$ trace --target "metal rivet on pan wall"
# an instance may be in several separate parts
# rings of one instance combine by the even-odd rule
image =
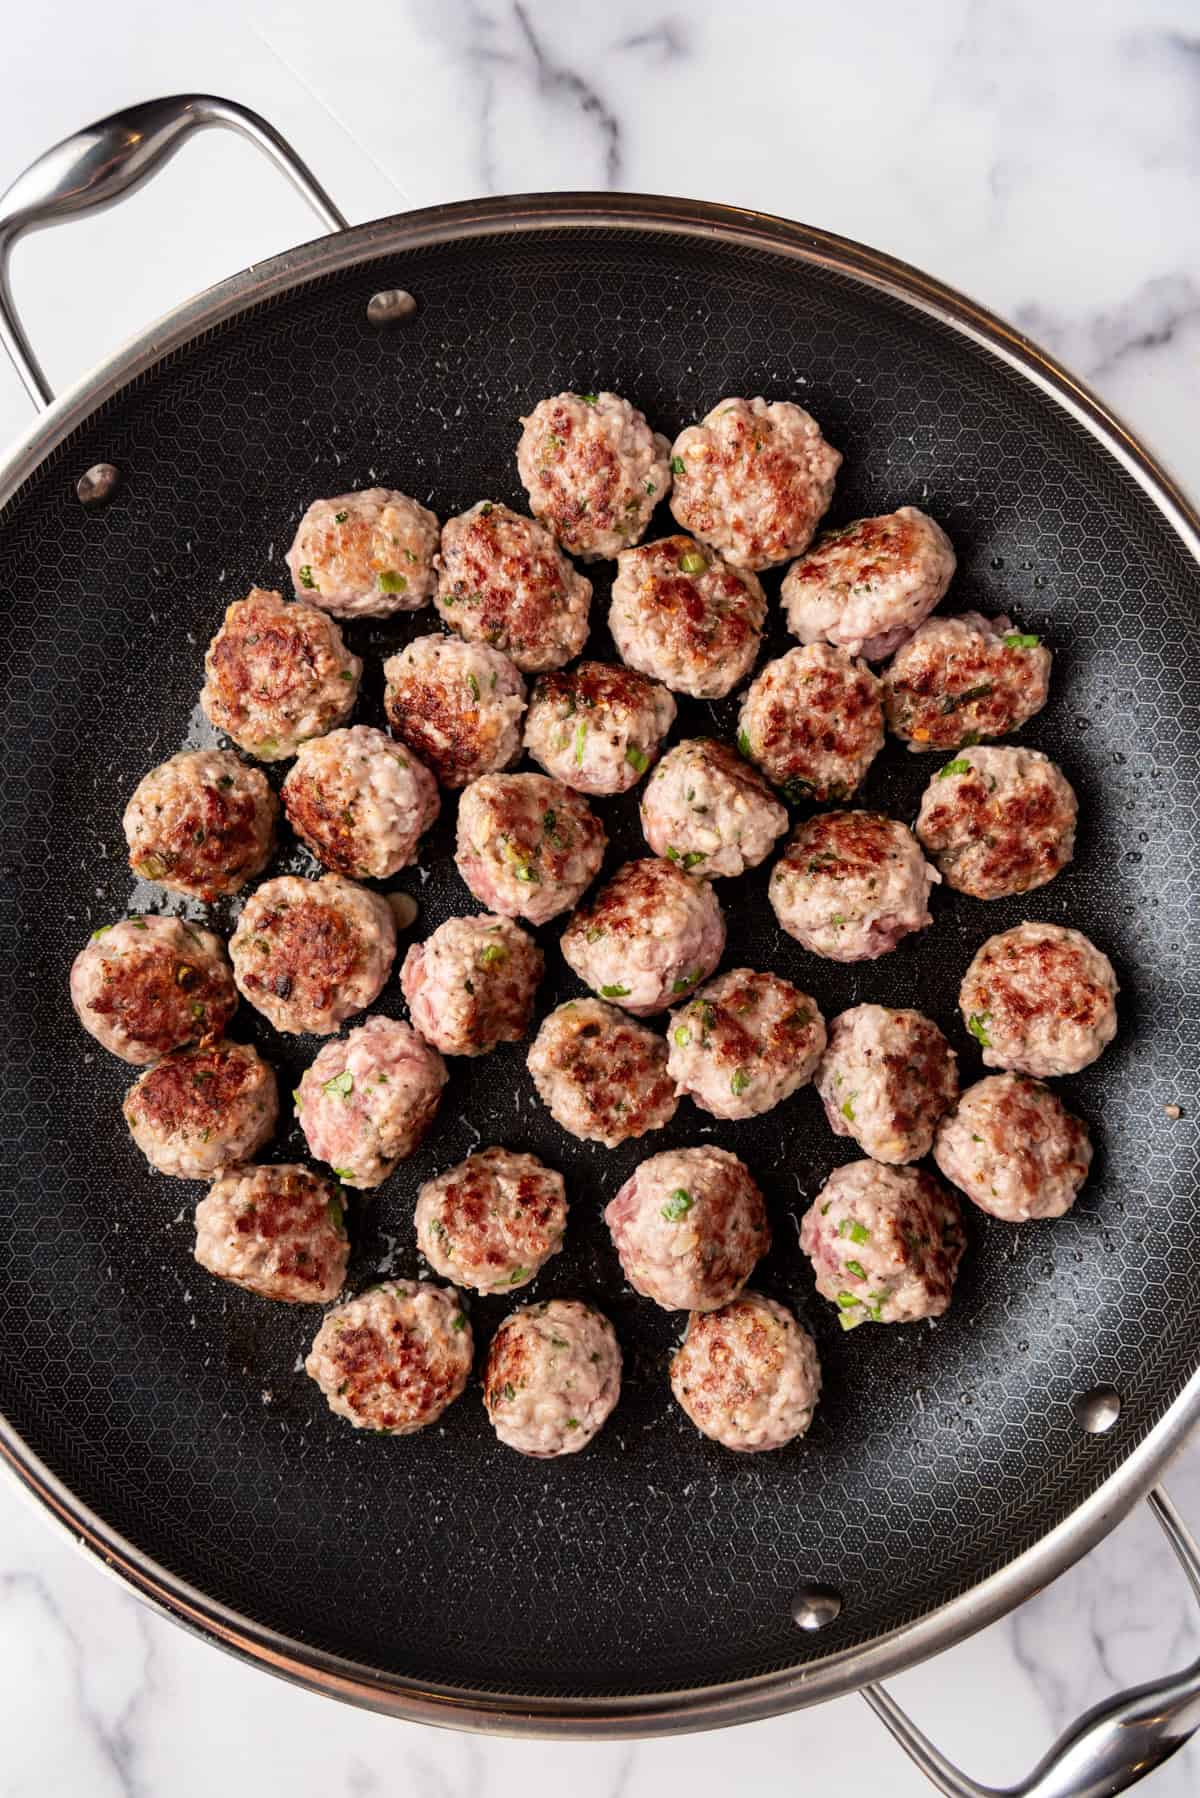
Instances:
[[[1076,1395],[1070,1403],[1076,1422],[1089,1433],[1102,1434],[1112,1428],[1120,1414],[1122,1402],[1119,1393],[1111,1385],[1103,1384]]]
[[[843,1607],[843,1599],[834,1589],[818,1582],[810,1582],[800,1588],[792,1604],[792,1616],[798,1627],[809,1632],[820,1630],[835,1621]]]
[[[113,495],[120,481],[120,472],[113,464],[99,463],[89,468],[76,482],[76,493],[80,502],[87,507],[96,506],[106,501]]]
[[[372,325],[380,327],[389,326],[411,319],[416,314],[417,304],[411,293],[401,289],[379,291],[371,297],[367,307],[367,319]]]

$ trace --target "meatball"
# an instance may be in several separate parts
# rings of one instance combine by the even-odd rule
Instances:
[[[588,794],[613,795],[630,789],[657,757],[660,744],[674,721],[677,709],[673,698],[662,686],[629,669],[597,662],[580,662],[573,670],[540,675],[534,687],[525,724],[525,747],[547,772],[571,787]]]
[[[418,1247],[437,1273],[456,1284],[489,1294],[526,1285],[562,1246],[568,1212],[563,1177],[530,1155],[495,1147],[479,1152],[420,1187],[414,1214]]]
[[[127,805],[122,822],[134,874],[207,903],[233,894],[263,869],[273,852],[279,805],[263,773],[244,764],[233,752],[208,749],[178,753],[143,777]]]
[[[402,493],[381,487],[315,501],[304,514],[286,559],[293,579],[296,595],[340,618],[384,617],[425,607],[433,596],[439,525],[434,513]]]
[[[238,989],[281,1032],[329,1035],[349,1016],[370,1006],[385,984],[395,955],[396,935],[393,913],[384,898],[337,875],[328,874],[315,881],[283,875],[260,886],[244,906],[229,946]]]
[[[864,1158],[834,1171],[801,1221],[800,1246],[813,1264],[818,1292],[838,1306],[841,1326],[846,1331],[866,1322],[903,1323],[942,1315],[948,1307],[965,1240],[958,1203],[931,1175],[918,1168],[885,1166]]]
[[[542,525],[499,504],[482,502],[443,526],[436,606],[446,623],[466,641],[487,643],[506,652],[521,671],[534,671],[560,667],[580,654],[588,632],[592,584],[565,559],[549,532]]]
[[[897,1165],[917,1160],[929,1152],[939,1119],[954,1105],[958,1092],[957,1057],[936,1025],[917,1011],[864,1003],[841,1013],[830,1027],[828,1047],[816,1075],[816,1086],[832,1129],[838,1136],[850,1136],[876,1161]]]
[[[236,1166],[217,1180],[196,1208],[195,1260],[211,1273],[260,1296],[291,1303],[328,1303],[337,1297],[344,1283],[349,1250],[342,1203],[332,1182],[300,1165]]]
[[[635,1290],[668,1310],[714,1311],[735,1298],[771,1242],[763,1196],[743,1163],[723,1149],[706,1146],[664,1151],[644,1161],[607,1206],[605,1216],[624,1274]]]
[[[838,962],[870,961],[894,949],[904,936],[929,926],[928,891],[941,878],[923,857],[913,836],[902,823],[875,812],[843,811],[816,815],[799,825],[771,873],[768,897],[782,928],[813,953]]]
[[[223,944],[215,934],[177,918],[146,915],[99,928],[76,957],[70,973],[70,995],[81,1024],[105,1048],[129,1064],[145,1065],[184,1045],[223,1033],[238,1006],[237,993]]]
[[[419,840],[439,815],[440,801],[435,777],[409,752],[399,748],[385,732],[361,725],[332,732],[301,747],[282,788],[283,805],[292,828],[327,868],[337,874],[365,879],[386,879],[414,861]]]
[[[448,919],[424,942],[410,947],[401,970],[401,984],[416,1028],[443,1054],[476,1056],[490,1052],[500,1043],[519,1041],[529,1030],[538,986],[544,971],[543,952],[522,928],[506,918],[486,914]]]
[[[703,1434],[734,1451],[753,1452],[777,1449],[808,1432],[820,1394],[821,1377],[815,1342],[786,1308],[758,1293],[745,1292],[721,1309],[691,1316],[685,1338],[669,1365],[672,1393],[689,1418]]]
[[[1093,1152],[1086,1126],[1072,1114],[1049,1088],[1020,1074],[1006,1073],[984,1078],[964,1092],[956,1110],[940,1123],[933,1151],[940,1171],[986,1213],[1008,1222],[1061,1216],[1070,1209],[1087,1176]]]
[[[987,940],[971,962],[960,988],[959,1007],[968,1029],[980,1044],[985,1066],[1017,1070],[1041,1078],[1073,1074],[1094,1062],[1115,1036],[1117,1025],[1115,998],[1119,989],[1111,961],[1078,930],[1054,924],[1026,922]]]
[[[931,617],[897,651],[883,676],[885,709],[889,728],[915,752],[952,752],[965,743],[1000,737],[1015,731],[1043,708],[1047,700],[1052,656],[1036,634],[1016,631],[1007,617],[988,619],[974,612],[954,617]]]
[[[676,1013],[670,1032],[669,1069],[679,1093],[719,1118],[741,1120],[767,1112],[811,1079],[825,1047],[825,1024],[815,1001],[775,974],[735,968],[717,977]]]
[[[506,1317],[491,1343],[483,1378],[485,1407],[500,1442],[533,1458],[554,1458],[583,1449],[597,1434],[618,1402],[621,1377],[622,1356],[612,1325],[601,1313],[581,1301],[557,1299],[525,1307]]]
[[[461,798],[458,814],[456,862],[463,880],[480,903],[506,916],[522,917],[537,926],[575,905],[600,868],[608,838],[603,827],[580,796],[557,781],[539,774],[485,775],[471,784]]]
[[[912,506],[905,506],[891,514],[863,519],[822,535],[807,555],[794,563],[783,580],[781,595],[790,630],[805,644],[822,640],[872,661],[883,660],[904,643],[944,596],[957,565],[952,544],[934,520]]]
[[[545,1018],[526,1059],[537,1092],[561,1127],[582,1140],[598,1141],[608,1148],[667,1125],[677,1110],[677,1097],[668,1068],[667,1045],[661,1037],[600,1000],[586,999],[564,1003]]]
[[[124,1098],[123,1113],[134,1141],[157,1172],[184,1179],[211,1180],[225,1168],[248,1159],[271,1137],[278,1115],[278,1095],[275,1075],[252,1046],[221,1041],[173,1052],[143,1073]]]
[[[849,798],[861,783],[885,739],[880,684],[865,664],[826,644],[812,644],[792,650],[765,665],[745,695],[740,709],[738,746],[792,802]]]
[[[302,603],[285,603],[277,592],[254,588],[246,598],[227,607],[225,621],[210,644],[205,659],[206,680],[200,695],[200,705],[213,726],[258,760],[275,761],[293,757],[301,743],[343,724],[354,708],[363,663],[345,647],[338,625],[324,612]]]
[[[422,1143],[438,1111],[448,1074],[441,1056],[404,1022],[373,1016],[341,1039],[325,1045],[301,1078],[294,1097],[297,1119],[313,1157],[332,1166],[340,1181],[356,1188],[375,1188]]]
[[[689,876],[668,860],[647,858],[624,864],[588,904],[576,911],[559,940],[563,956],[576,975],[602,998],[615,1000],[635,1016],[652,1014],[689,995],[715,969],[725,946],[725,924],[720,905],[710,885]]]
[[[517,450],[518,473],[529,495],[531,512],[546,525],[566,550],[586,561],[612,557],[642,537],[654,509],[671,486],[670,441],[650,428],[643,414],[624,399],[610,392],[581,395],[568,392],[540,402],[522,423],[524,428]]]
[[[689,537],[677,534],[619,554],[608,625],[620,656],[631,667],[658,680],[676,692],[707,699],[724,697],[750,672],[757,657],[766,616],[766,599],[756,575],[733,568]]]
[[[473,1360],[473,1331],[456,1293],[438,1286],[413,1282],[391,1282],[370,1289],[327,1314],[305,1362],[305,1370],[323,1392],[331,1409],[356,1427],[396,1435],[410,1435],[435,1422],[465,1388]]]
[[[1028,892],[1051,881],[1073,858],[1078,805],[1075,793],[1057,765],[1040,752],[1018,747],[969,747],[937,773],[924,791],[915,832],[950,887],[981,900],[995,899]]]
[[[521,719],[525,709],[525,682],[509,657],[488,645],[433,634],[414,640],[384,663],[386,713],[393,736],[408,745],[449,789],[461,787],[480,776],[509,766],[521,748]]]
[[[655,853],[707,879],[736,876],[761,863],[789,824],[786,809],[775,799],[763,777],[729,746],[701,737],[681,743],[668,751],[649,779],[641,799],[641,824],[648,844]]]
[[[794,402],[724,399],[698,424],[685,429],[674,442],[671,465],[675,478],[670,508],[681,526],[712,546],[738,567],[759,571],[803,552],[831,501],[841,455],[826,442],[816,421]]]

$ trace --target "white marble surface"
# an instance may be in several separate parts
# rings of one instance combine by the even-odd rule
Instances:
[[[620,0],[588,7],[537,0],[370,0],[336,12],[309,0],[213,0],[203,9],[142,0],[44,0],[6,12],[0,182],[66,131],[127,101],[183,89],[227,92],[263,110],[300,146],[352,220],[489,191],[604,185],[702,196],[778,211],[875,243],[951,280],[1026,327],[1090,379],[1159,450],[1193,492],[1200,489],[1200,15],[1193,0],[851,0],[839,7],[773,0],[675,6]],[[580,1798],[640,1798],[666,1783],[704,1798],[723,1790],[917,1798],[928,1790],[856,1699],[718,1736],[608,1747],[483,1741],[353,1713],[245,1669],[149,1614],[88,1563],[8,1486],[0,1483],[0,1796],[118,1798],[412,1793],[427,1798],[573,1789]],[[894,1684],[920,1720],[978,1776],[1010,1781],[1025,1771],[1059,1727],[1100,1694],[1178,1663],[1200,1646],[1194,1610],[1150,1519],[1139,1515],[1023,1612]],[[313,233],[301,204],[244,145],[215,135],[192,145],[157,186],[118,211],[25,243],[15,258],[15,282],[52,378],[61,385],[187,292]],[[1190,1798],[1200,1786],[1200,1750],[1192,1749],[1150,1782],[1155,1798]],[[0,368],[0,442],[27,423],[25,397],[7,365]],[[1200,1445],[1183,1456],[1171,1485],[1194,1523],[1200,1523]]]

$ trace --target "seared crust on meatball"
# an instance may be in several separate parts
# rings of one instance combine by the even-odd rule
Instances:
[[[294,1096],[297,1119],[313,1156],[331,1166],[341,1181],[356,1188],[374,1188],[421,1144],[435,1119],[448,1076],[442,1057],[405,1022],[373,1016],[342,1039],[326,1044],[302,1076]]]
[[[71,1000],[81,1023],[100,1044],[128,1064],[145,1065],[186,1044],[221,1035],[237,1008],[237,993],[223,945],[217,935],[177,918],[150,915],[126,919],[96,931],[74,960],[70,977]]]
[[[959,616],[928,618],[896,653],[883,675],[885,707],[889,728],[915,752],[952,752],[962,744],[1009,735],[1042,709],[1047,700],[1052,656],[1036,634],[1017,631],[1006,616],[988,619],[974,612]]]
[[[503,915],[524,917],[537,926],[574,905],[600,869],[607,841],[606,832],[583,798],[559,782],[535,773],[481,776],[463,792],[458,811],[456,863],[464,881],[480,903]]]
[[[621,1353],[612,1325],[601,1313],[580,1301],[557,1299],[521,1308],[504,1320],[492,1341],[483,1378],[485,1408],[500,1441],[519,1452],[537,1458],[553,1458],[578,1451],[594,1438],[616,1405],[620,1393]]]
[[[765,665],[744,696],[739,717],[739,747],[792,802],[848,798],[857,790],[885,739],[880,684],[865,664],[826,644],[812,644],[792,650]]]
[[[342,1203],[332,1182],[300,1165],[236,1166],[217,1180],[196,1208],[195,1260],[209,1272],[262,1297],[289,1303],[327,1303],[336,1298],[343,1286],[349,1251]]]
[[[435,603],[445,622],[467,642],[482,642],[503,650],[520,670],[533,671],[559,667],[579,655],[587,635],[592,584],[566,561],[550,533],[540,524],[497,503],[481,502],[465,513],[449,520],[442,530],[440,564]]]
[[[551,775],[579,791],[600,795],[616,794],[631,788],[657,757],[660,744],[675,719],[677,707],[663,686],[625,667],[584,660],[570,670],[543,674],[535,683],[525,723],[525,746],[531,756]]]
[[[916,508],[907,505],[890,514],[862,519],[822,535],[809,552],[789,569],[780,592],[790,630],[806,644],[821,639],[875,662],[895,652],[945,595],[956,565],[953,547],[939,525]]]
[[[743,1163],[727,1151],[706,1146],[664,1151],[644,1161],[607,1206],[604,1214],[625,1275],[633,1289],[669,1310],[713,1311],[735,1298],[771,1242],[763,1196]]]
[[[940,1124],[933,1152],[941,1172],[984,1212],[1008,1222],[1060,1216],[1070,1209],[1086,1178],[1092,1158],[1092,1147],[1086,1126],[1066,1108],[1049,1088],[1023,1075],[1008,1073],[984,1078],[964,1092],[956,1110]]]
[[[669,1035],[669,1069],[680,1093],[717,1117],[742,1120],[768,1111],[811,1079],[825,1046],[825,1024],[815,1001],[776,974],[735,968],[715,978],[675,1013]]]
[[[402,493],[381,487],[315,501],[305,513],[286,558],[298,597],[342,618],[379,617],[419,609],[429,603],[435,584],[435,560],[439,538],[439,525],[434,513]]]
[[[904,936],[933,922],[927,904],[930,887],[941,878],[924,858],[914,837],[902,823],[875,812],[841,811],[816,815],[799,825],[770,875],[769,898],[781,927],[812,952],[842,963],[873,959],[894,949]]]
[[[970,964],[960,988],[959,1007],[968,1029],[981,1046],[985,1066],[1017,1070],[1041,1078],[1072,1074],[1093,1063],[1116,1034],[1117,979],[1110,961],[1082,932],[1056,924],[1027,922],[987,939]]]
[[[670,445],[666,437],[651,430],[643,414],[620,396],[604,391],[583,396],[568,392],[540,402],[522,423],[524,428],[517,450],[518,472],[530,498],[530,508],[570,553],[586,561],[612,557],[641,538],[655,507],[671,486]]]
[[[264,775],[227,750],[182,751],[151,771],[139,783],[125,809],[123,824],[133,873],[207,903],[236,892],[265,866],[273,850],[279,805]]]
[[[281,790],[285,811],[294,830],[329,871],[349,877],[385,879],[415,860],[419,839],[437,818],[441,803],[434,777],[410,752],[399,748],[385,732],[362,725],[332,732],[301,747]]]
[[[525,1286],[561,1247],[568,1217],[563,1177],[530,1155],[495,1147],[479,1152],[421,1186],[414,1214],[418,1247],[437,1273],[456,1284],[488,1294]]]
[[[586,999],[564,1003],[545,1018],[526,1059],[536,1090],[558,1124],[578,1138],[600,1142],[610,1148],[669,1123],[677,1108],[677,1096],[667,1065],[667,1045],[661,1037],[600,1000]]]
[[[732,567],[688,536],[676,535],[619,554],[608,625],[622,661],[674,690],[699,698],[722,698],[749,673],[757,657],[766,616],[766,598],[755,574]]]
[[[157,1172],[185,1179],[211,1179],[225,1168],[248,1159],[272,1136],[278,1113],[278,1093],[274,1072],[249,1045],[221,1041],[175,1052],[159,1061],[138,1079],[124,1099],[123,1112],[134,1141]]]
[[[459,788],[482,775],[507,767],[520,752],[521,719],[525,709],[525,682],[510,658],[488,644],[463,642],[459,638],[431,635],[414,640],[385,662],[385,709],[392,735],[408,745],[446,788]]]
[[[897,1165],[919,1159],[929,1152],[939,1119],[955,1102],[958,1092],[956,1055],[935,1023],[917,1011],[865,1004],[844,1011],[831,1024],[828,1046],[814,1079],[831,1127],[838,1136],[850,1136],[876,1161]]]
[[[1024,893],[1050,882],[1073,858],[1078,804],[1073,790],[1058,766],[1040,752],[1018,747],[975,747],[966,749],[937,773],[926,788],[915,827],[917,836],[950,887],[979,899],[988,900]]]
[[[581,980],[603,998],[612,999],[634,1015],[649,1015],[689,995],[716,967],[725,944],[725,921],[712,888],[664,859],[648,858],[624,864],[587,904],[576,911],[559,940],[564,959]]]
[[[522,928],[507,918],[487,914],[445,920],[425,942],[410,947],[401,970],[401,983],[414,1023],[425,1039],[445,1054],[476,1056],[490,1052],[500,1043],[520,1040],[528,1031],[545,962],[541,949]]]
[[[642,796],[640,817],[648,845],[657,854],[706,879],[739,875],[762,862],[788,824],[788,815],[758,771],[730,747],[710,739],[700,738],[683,742],[668,751],[650,777]]]
[[[285,603],[278,592],[254,588],[245,599],[228,606],[224,622],[209,646],[205,660],[206,679],[199,701],[210,722],[256,759],[268,762],[290,758],[303,742],[344,723],[355,705],[363,663],[346,649],[338,625],[324,612],[302,603]]]
[[[731,398],[722,401],[698,424],[684,429],[672,447],[672,468],[675,478],[670,508],[680,525],[716,549],[736,566],[757,571],[782,562],[805,549],[830,502],[842,456],[825,441],[816,420],[792,402]]]
[[[684,1341],[670,1363],[670,1383],[675,1399],[702,1434],[737,1452],[755,1452],[777,1449],[808,1431],[821,1390],[820,1368],[814,1339],[783,1306],[755,1292],[745,1292],[720,1310],[691,1316]]]
[[[371,1289],[331,1311],[324,1320],[305,1363],[305,1371],[319,1385],[333,1411],[356,1427],[396,1435],[410,1435],[434,1422],[464,1390],[474,1354],[471,1326],[455,1292],[428,1283],[392,1282]]]
[[[246,999],[283,1033],[331,1034],[349,1016],[368,1007],[382,989],[394,960],[396,936],[393,914],[384,898],[337,875],[328,874],[315,881],[287,875],[262,884],[246,903],[229,946],[238,988]]]
[[[948,1307],[965,1240],[958,1202],[930,1175],[919,1168],[886,1166],[862,1159],[835,1170],[801,1221],[800,1247],[813,1263],[818,1293],[837,1305],[842,1329],[850,1330],[865,1322],[903,1323],[942,1315]]]

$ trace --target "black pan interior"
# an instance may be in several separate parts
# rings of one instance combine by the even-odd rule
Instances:
[[[1198,1008],[1189,969],[1198,842],[1196,568],[1140,489],[1047,396],[951,329],[830,270],[701,238],[551,230],[406,253],[326,280],[220,328],[118,397],[53,455],[0,517],[3,642],[4,1109],[7,1191],[0,1245],[0,1405],[39,1456],[99,1515],[165,1568],[260,1624],[390,1675],[501,1695],[625,1695],[726,1681],[819,1659],[930,1611],[1004,1564],[1077,1506],[1145,1435],[1194,1369],[1200,1253],[1192,1095]],[[1005,611],[1056,649],[1053,701],[1023,738],[1060,760],[1082,796],[1082,829],[1074,868],[1028,899],[986,906],[941,892],[933,928],[877,963],[839,970],[780,935],[765,901],[765,872],[721,887],[730,929],[726,963],[775,967],[815,994],[828,1016],[861,999],[922,1006],[951,1034],[968,1080],[979,1066],[953,1005],[959,976],[984,937],[1027,916],[1079,925],[1114,957],[1123,987],[1118,1043],[1064,1090],[1100,1142],[1094,1177],[1070,1217],[1015,1230],[975,1215],[953,1310],[939,1325],[841,1332],[797,1249],[797,1218],[833,1166],[855,1152],[831,1136],[809,1091],[759,1122],[718,1126],[686,1104],[662,1136],[609,1153],[567,1138],[538,1106],[517,1048],[454,1067],[439,1129],[354,1221],[353,1286],[418,1268],[410,1217],[417,1184],[483,1141],[530,1149],[566,1172],[573,1206],[567,1246],[527,1294],[594,1297],[613,1317],[626,1354],[626,1389],[614,1420],[588,1453],[554,1465],[526,1462],[495,1443],[474,1385],[437,1428],[405,1442],[359,1436],[330,1415],[299,1367],[317,1315],[263,1303],[208,1278],[189,1257],[195,1187],[146,1175],[118,1114],[129,1074],[78,1030],[66,999],[69,961],[95,925],[162,897],[130,883],[119,817],[136,778],[196,734],[202,651],[226,604],[253,584],[284,586],[282,555],[310,498],[384,481],[449,514],[486,495],[522,505],[513,456],[520,415],[547,392],[605,386],[626,393],[670,434],[727,394],[790,396],[809,406],[846,457],[833,518],[917,502],[945,523],[962,561],[947,608]],[[757,1281],[796,1309],[818,1338],[827,1386],[810,1438],[776,1455],[738,1458],[701,1439],[670,1401],[664,1365],[681,1323],[623,1289],[600,1216],[602,1204],[648,1149],[710,1139],[743,1155],[768,1193],[776,1244]],[[453,869],[449,803],[424,870],[396,881],[420,902],[419,933],[473,904]],[[863,798],[911,820],[932,764],[888,745]],[[788,1611],[798,1580],[816,1574],[842,1590],[846,1609],[818,1640],[797,1635]],[[380,722],[380,654],[432,625],[430,615],[348,633],[371,663],[359,717]],[[1119,1428],[1097,1441],[1072,1426],[1069,1396],[1107,1378],[1126,1397]],[[84,513],[73,480],[98,459],[118,463],[125,485],[107,511]],[[389,334],[367,325],[366,300],[391,284],[418,296],[417,318]],[[615,863],[641,848],[634,801],[601,802]],[[682,704],[677,734],[732,731],[735,705]],[[551,925],[542,1012],[578,988],[558,957]],[[317,1045],[270,1040],[284,1092]],[[606,654],[607,568],[600,571],[590,652]],[[472,1305],[481,1351],[507,1304]],[[270,1036],[244,1008],[234,1034]],[[289,1122],[276,1151],[302,1152]]]

